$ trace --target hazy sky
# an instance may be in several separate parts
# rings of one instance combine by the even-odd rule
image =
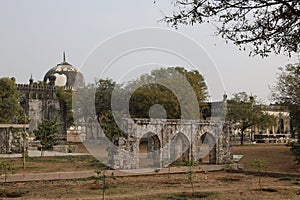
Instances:
[[[231,44],[225,44],[224,40],[213,35],[213,29],[210,25],[180,26],[178,31],[159,21],[162,17],[162,13],[172,13],[173,8],[170,1],[161,0],[156,2],[143,0],[102,1],[96,0],[12,0],[0,0],[0,77],[15,77],[19,83],[27,82],[32,73],[35,80],[42,80],[45,73],[62,60],[62,52],[66,51],[67,61],[80,69],[88,58],[98,46],[109,38],[122,32],[145,27],[155,27],[169,29],[185,35],[196,41],[205,51],[219,71],[224,83],[224,89],[229,95],[241,91],[245,91],[256,95],[268,103],[268,97],[270,93],[269,86],[273,84],[279,67],[295,62],[297,58],[289,58],[283,55],[273,55],[267,58],[253,57],[248,57],[248,52],[239,51],[237,47]]]

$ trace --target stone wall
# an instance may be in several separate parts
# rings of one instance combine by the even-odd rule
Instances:
[[[41,123],[43,119],[52,120],[57,117],[60,124],[58,128],[59,133],[58,138],[66,138],[66,107],[63,102],[60,102],[56,97],[56,87],[49,85],[38,85],[35,83],[31,83],[29,84],[17,84],[17,87],[20,94],[20,103],[23,108],[28,116],[29,120],[29,132],[31,132],[37,128],[39,123]]]
[[[184,120],[171,120],[159,119],[155,120],[145,119],[123,119],[123,129],[125,133],[118,141],[118,147],[111,148],[110,159],[109,163],[112,168],[127,169],[149,167],[160,167],[165,166],[176,160],[179,160],[184,162],[192,160],[198,162],[204,162],[205,158],[207,163],[218,164],[232,163],[232,149],[230,143],[230,137],[228,125],[222,122],[210,121]]]
[[[23,151],[23,130],[21,129],[3,128],[1,128],[0,131],[0,154],[18,153],[22,153]],[[27,149],[27,144],[26,147]]]

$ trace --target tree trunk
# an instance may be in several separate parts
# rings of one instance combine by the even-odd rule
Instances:
[[[244,130],[241,130],[241,141],[240,142],[241,146],[244,145]]]

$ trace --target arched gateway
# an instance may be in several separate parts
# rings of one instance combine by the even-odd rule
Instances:
[[[226,123],[213,121],[183,120],[149,119],[123,119],[123,129],[125,133],[119,140],[118,145],[118,149],[109,160],[112,160],[111,167],[118,169],[130,169],[148,167],[162,167],[167,165],[176,160],[183,161],[195,161],[210,164],[223,164],[232,162],[232,150],[229,142],[230,138],[229,128]],[[125,162],[129,160],[131,162]]]

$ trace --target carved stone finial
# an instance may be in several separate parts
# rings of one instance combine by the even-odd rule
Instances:
[[[63,53],[63,62],[66,62],[66,58],[65,51]]]
[[[32,85],[34,80],[33,81],[32,73],[31,76],[29,80],[29,84]]]

